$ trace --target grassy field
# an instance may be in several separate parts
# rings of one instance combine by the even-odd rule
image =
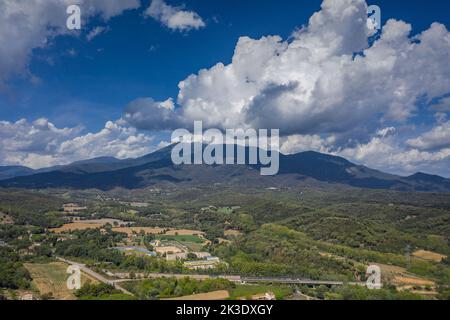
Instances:
[[[440,262],[448,256],[441,254],[439,254],[434,252],[423,250],[419,250],[415,252],[414,251],[413,256],[426,260],[436,262]]]
[[[205,243],[205,239],[203,239],[197,236],[193,235],[158,235],[157,234],[156,239],[167,241],[175,241],[187,247],[192,251],[201,251]]]
[[[217,209],[217,213],[222,214],[230,214],[234,213],[234,209],[231,207],[222,207]]]
[[[67,300],[77,300],[72,291],[66,287],[66,281],[68,274],[66,273],[67,265],[60,262],[51,262],[53,263],[41,264],[25,264],[25,266],[29,271],[33,279],[33,285],[38,290],[41,295],[51,294],[52,297],[56,299]],[[98,281],[82,274],[82,285],[88,281],[94,283]]]
[[[225,236],[230,237],[237,237],[242,235],[242,232],[241,232],[237,230],[225,230],[224,233]]]
[[[204,235],[204,232],[198,230],[184,229],[173,229],[166,231],[166,233],[164,234],[171,236],[184,236],[188,235],[195,236]]]
[[[65,224],[59,228],[55,228],[51,229],[52,232],[57,233],[64,233],[73,231],[78,230],[95,229],[103,227],[105,225],[102,223],[91,223],[79,222],[75,222],[73,223]]]
[[[201,244],[205,241],[204,240],[196,236],[192,235],[160,235],[162,236],[158,236],[155,238],[162,240],[176,241],[181,242],[196,243]]]
[[[182,242],[182,244],[189,248],[191,251],[198,252],[203,250],[203,243],[193,242]]]
[[[229,292],[225,290],[218,290],[220,291],[215,291],[207,293],[203,293],[199,294],[184,296],[176,298],[164,299],[162,300],[177,300],[194,301],[217,300],[224,300],[228,298],[229,298]]]

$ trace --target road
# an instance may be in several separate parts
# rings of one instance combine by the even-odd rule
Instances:
[[[125,294],[129,295],[133,295],[133,294],[122,287],[113,280],[108,279],[102,275],[90,269],[84,264],[79,263],[68,260],[60,257],[56,257],[56,259],[67,264],[79,267],[81,271],[82,271],[87,274],[101,282],[114,287],[114,288],[119,290]]]
[[[359,285],[364,286],[365,282],[349,282],[337,281],[315,280],[294,278],[274,277],[246,277],[226,275],[220,275],[216,276],[204,275],[182,274],[163,274],[159,273],[145,274],[135,274],[135,278],[131,279],[127,273],[116,274],[111,275],[122,279],[115,280],[111,280],[116,283],[134,281],[138,281],[144,279],[153,279],[165,277],[180,278],[190,277],[195,280],[215,279],[220,278],[239,283],[262,283],[285,284],[307,285],[314,286],[324,285],[325,286],[341,286],[346,284],[353,285]]]
[[[321,280],[299,279],[293,278],[271,277],[242,277],[240,282],[249,283],[268,283],[287,284],[308,285],[317,286],[321,285],[328,286],[341,286],[346,284],[353,285],[359,285],[364,286],[367,284],[364,282],[349,282],[337,281]]]
[[[130,278],[123,273],[121,274],[112,274],[120,279],[115,280],[111,280],[116,283],[135,281],[139,281],[145,279],[156,279],[165,277],[168,278],[175,278],[180,279],[188,277],[192,279],[201,281],[211,279],[215,279],[220,278],[228,280],[232,282],[241,282],[241,276],[229,276],[225,275],[215,276],[206,275],[190,274],[164,274],[160,273],[140,274],[135,274],[135,278]]]
[[[348,282],[338,281],[316,280],[295,278],[275,277],[246,277],[227,275],[220,275],[216,276],[206,275],[184,274],[164,274],[160,273],[140,274],[135,274],[135,278],[131,278],[129,274],[125,273],[110,273],[111,277],[121,278],[112,280],[105,277],[89,268],[84,264],[74,262],[57,256],[57,259],[68,264],[78,266],[82,271],[103,283],[110,285],[128,295],[134,295],[119,285],[120,283],[134,281],[139,281],[145,279],[154,279],[166,277],[167,278],[179,278],[177,279],[188,277],[195,280],[200,280],[215,279],[219,278],[228,280],[232,282],[247,284],[265,283],[278,284],[287,284],[300,285],[317,286],[321,285],[328,286],[341,286],[347,284],[365,286],[365,282]]]

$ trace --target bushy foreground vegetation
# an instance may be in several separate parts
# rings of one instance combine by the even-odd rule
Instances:
[[[81,300],[134,300],[134,297],[124,294],[119,290],[115,289],[111,286],[104,284],[92,284],[88,283],[84,285],[80,289],[76,291],[75,296]]]
[[[124,287],[128,289],[136,295],[139,299],[150,300],[178,297],[221,290],[228,290],[232,289],[236,286],[227,280],[223,279],[210,279],[202,281],[196,280],[187,277],[182,279],[170,278],[163,278],[151,280],[147,280],[136,282],[131,282],[124,285]]]
[[[0,288],[16,289],[23,288],[21,289],[29,288],[30,284],[31,277],[28,271],[24,267],[18,254],[11,249],[7,248],[0,248]]]
[[[329,300],[422,300],[423,298],[419,295],[414,294],[406,291],[399,291],[394,288],[383,288],[379,290],[370,290],[365,287],[359,286],[345,286],[335,287],[330,290],[329,288],[322,286],[315,288],[311,288],[304,286],[299,289],[304,293],[313,298]]]

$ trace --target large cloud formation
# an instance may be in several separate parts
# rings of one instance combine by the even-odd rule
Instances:
[[[416,138],[408,140],[407,143],[411,146],[418,149],[423,150],[433,150],[445,148],[450,148],[450,121],[446,121],[446,122],[438,125],[434,127],[431,131],[427,132]]]
[[[82,127],[66,128],[58,128],[46,119],[42,118],[32,122],[23,119],[16,122],[0,121],[0,163],[7,165],[21,164],[33,168],[40,168],[53,165],[66,164],[79,160],[83,160],[103,156],[113,156],[121,159],[137,157],[155,150],[151,146],[153,138],[137,131],[137,129],[127,126],[121,121],[112,122],[108,121],[103,129],[94,133],[85,133]]]
[[[69,31],[66,27],[66,23],[67,17],[66,10],[69,5],[77,4],[81,6],[82,12],[82,18],[84,22],[99,14],[104,20],[108,20],[113,17],[119,15],[124,11],[130,9],[138,8],[140,5],[140,0],[18,0],[0,0],[0,89],[5,86],[5,81],[15,75],[20,75],[28,77],[32,77],[28,69],[28,65],[31,55],[33,49],[44,47],[50,43],[56,36],[70,33],[74,35],[74,31]]]
[[[160,102],[148,97],[136,99],[129,104],[122,120],[107,123],[104,129],[96,133],[86,133],[80,128],[57,128],[45,119],[34,121],[0,122],[0,162],[4,164],[21,164],[38,167],[105,155],[124,157],[138,156],[150,151],[149,143],[153,139],[139,130],[161,131],[183,127],[190,128],[195,120],[203,120],[204,127],[231,128],[279,128],[283,136],[281,150],[287,153],[312,150],[345,156],[351,160],[386,171],[407,174],[420,170],[450,176],[450,125],[447,119],[450,108],[450,34],[444,25],[435,22],[426,30],[416,35],[411,34],[412,26],[402,21],[390,20],[384,25],[380,35],[373,39],[367,27],[367,5],[364,0],[324,0],[320,11],[314,14],[306,25],[292,34],[288,41],[278,36],[268,36],[257,39],[242,37],[238,40],[231,64],[218,63],[210,69],[203,69],[180,82],[178,96]],[[65,9],[73,0],[0,0],[0,91],[5,80],[17,74],[32,77],[27,67],[33,49],[46,46],[57,36],[67,34]],[[162,0],[153,0],[145,14],[158,20],[172,30],[184,31],[201,28],[205,24],[197,13],[168,5]],[[77,0],[82,5],[84,20],[99,15],[107,20],[129,9],[137,8],[140,4],[139,0]],[[91,39],[103,31],[95,28],[86,36]],[[435,124],[429,121],[434,113]]]
[[[448,125],[437,124],[431,133],[415,137],[403,135],[407,130],[399,130],[388,137],[377,137],[378,130],[388,127],[404,127],[420,110],[420,106],[441,99],[441,103],[434,106],[442,112],[449,112],[443,106],[450,91],[450,34],[444,25],[434,22],[430,28],[417,35],[411,36],[412,26],[402,21],[390,20],[384,25],[380,35],[375,39],[370,38],[372,33],[367,27],[367,3],[363,0],[324,0],[320,11],[311,16],[308,24],[297,31],[286,41],[278,36],[268,36],[257,39],[242,37],[238,40],[231,64],[219,63],[209,69],[204,69],[180,82],[176,107],[163,113],[163,118],[159,119],[160,112],[153,112],[158,102],[127,109],[125,119],[141,128],[152,130],[162,121],[168,124],[191,126],[194,120],[202,120],[205,126],[223,128],[279,128],[285,137],[283,149],[294,152],[303,150],[306,141],[317,150],[346,155],[367,164],[366,158],[355,155],[364,146],[373,148],[378,138],[389,144],[389,153],[412,163],[416,160],[449,162],[448,157],[442,157],[442,149],[448,146],[442,139],[448,139]],[[404,161],[399,161],[394,171],[409,172],[413,167],[405,168]],[[369,163],[382,170],[386,164],[381,156],[379,161]],[[137,122],[136,113],[152,115]],[[438,139],[440,143],[432,143],[432,139]],[[438,156],[432,152],[441,152]]]

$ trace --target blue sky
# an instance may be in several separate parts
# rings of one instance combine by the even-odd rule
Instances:
[[[139,98],[152,99],[156,104],[172,98],[174,110],[191,108],[192,113],[178,113],[177,117],[191,120],[198,106],[191,106],[198,97],[185,102],[176,99],[180,91],[177,85],[191,75],[197,75],[201,69],[210,69],[218,63],[230,64],[239,38],[244,36],[257,40],[264,36],[277,35],[289,44],[294,31],[308,28],[308,19],[321,9],[322,0],[306,0],[257,0],[234,1],[224,0],[194,1],[166,0],[163,4],[176,11],[195,13],[205,26],[181,30],[167,27],[162,20],[145,14],[152,1],[127,0],[125,5],[105,18],[104,13],[110,9],[105,1],[79,0],[82,10],[92,3],[97,12],[84,17],[80,33],[63,31],[53,34],[41,28],[36,33],[36,38],[48,39],[45,45],[24,41],[23,51],[30,51],[18,63],[16,72],[13,66],[0,65],[0,71],[4,71],[4,76],[0,78],[0,120],[12,124],[24,118],[32,126],[33,121],[44,118],[58,130],[74,130],[61,138],[48,139],[53,146],[46,146],[44,151],[37,151],[33,158],[29,150],[36,149],[30,145],[19,150],[4,145],[0,164],[22,164],[34,166],[44,166],[79,158],[100,155],[101,151],[60,157],[53,154],[61,151],[52,147],[69,139],[100,132],[108,121],[114,122],[122,118],[129,103]],[[423,102],[416,99],[415,110],[405,117],[399,112],[395,117],[387,117],[384,110],[363,121],[358,131],[346,129],[344,125],[324,125],[332,122],[328,118],[314,125],[324,130],[303,130],[290,123],[286,123],[286,151],[295,152],[308,148],[343,155],[357,162],[395,173],[407,174],[420,170],[449,176],[447,151],[450,146],[448,130],[446,99],[450,93],[443,83],[448,81],[448,69],[442,71],[445,61],[435,66],[440,73],[442,87],[432,86],[425,91]],[[367,2],[381,7],[383,25],[390,19],[405,21],[413,27],[409,38],[428,29],[433,22],[438,22],[449,29],[450,2],[437,0],[417,1],[398,0],[394,1],[379,0]],[[405,153],[413,149],[426,154],[413,163],[401,162],[412,155],[392,156],[392,162],[374,161],[372,155],[358,154],[358,150],[369,145],[376,138],[391,139],[383,142],[391,147],[391,153],[401,145]],[[151,143],[153,148],[167,138],[167,133],[155,128],[153,124],[143,124],[131,116],[126,126],[133,130],[132,136],[144,135]],[[273,107],[265,104],[255,111],[255,128],[269,123],[259,115],[259,109]],[[197,83],[190,86],[189,98],[195,93],[203,97],[205,88]],[[377,132],[394,127],[397,137],[379,136]],[[106,28],[104,32],[90,40],[86,36],[97,27]],[[109,156],[138,156],[137,152],[121,153],[114,149]],[[443,143],[430,143],[434,129]],[[58,26],[60,20],[49,14],[43,17]],[[360,0],[344,0],[358,8]],[[429,109],[432,104],[443,105],[439,111]],[[151,111],[152,106],[138,104],[140,108],[148,107],[143,112]],[[23,14],[40,13],[23,8]],[[440,48],[432,47],[438,52],[446,51],[447,46]],[[12,0],[0,0],[0,5],[7,5]],[[435,70],[424,68],[416,74]],[[55,5],[55,15],[63,11]],[[224,120],[211,120],[211,126]],[[14,139],[25,139],[23,135],[15,135]],[[16,36],[20,36],[21,28],[17,27]],[[150,150],[146,148],[137,148],[142,152]],[[403,164],[394,165],[395,159]],[[26,22],[33,23],[34,19],[30,18]],[[167,130],[174,129],[168,123]],[[37,162],[29,159],[39,157]],[[206,114],[217,109],[206,110]],[[444,153],[437,157],[436,152]],[[386,149],[381,143],[379,148]]]
[[[16,121],[24,117],[31,119],[46,117],[58,126],[70,126],[82,124],[92,131],[103,127],[104,123],[114,117],[120,117],[126,104],[137,97],[151,96],[157,99],[164,99],[168,96],[176,96],[178,82],[201,69],[210,67],[219,62],[230,63],[238,37],[245,35],[255,38],[275,34],[287,38],[297,28],[305,24],[313,13],[320,9],[321,1],[288,0],[202,1],[170,1],[174,5],[185,4],[187,8],[194,10],[208,22],[208,27],[198,31],[181,33],[172,31],[153,19],[143,19],[142,12],[149,6],[149,1],[144,1],[140,9],[128,12],[107,23],[111,30],[90,42],[83,37],[61,36],[54,41],[54,45],[35,51],[30,68],[42,81],[38,86],[26,81],[13,82],[11,89],[13,98],[4,95],[0,96],[0,119]],[[367,2],[382,7],[382,19],[396,18],[404,20],[412,24],[416,33],[428,28],[433,21],[449,24],[450,3],[441,0],[421,1],[396,0]],[[98,18],[82,28],[84,33],[98,24],[104,25]],[[69,54],[70,49],[75,51],[75,57]],[[52,59],[54,64],[50,64],[45,59]]]

